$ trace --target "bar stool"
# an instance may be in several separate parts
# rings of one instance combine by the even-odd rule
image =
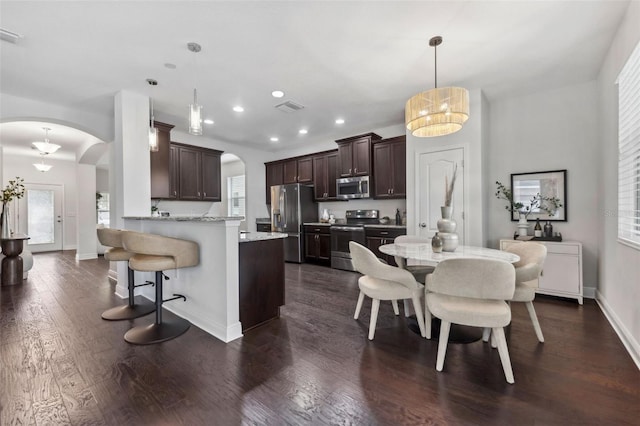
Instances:
[[[133,319],[150,314],[156,309],[155,304],[144,299],[139,303],[135,304],[134,292],[134,288],[149,285],[155,284],[149,281],[135,286],[134,279],[134,271],[128,266],[128,290],[129,296],[127,305],[118,306],[107,310],[101,314],[103,319],[112,321]],[[133,254],[125,250],[122,246],[122,235],[124,231],[118,229],[102,228],[97,228],[98,241],[103,245],[109,247],[105,252],[104,257],[110,261],[128,261]]]
[[[123,234],[122,241],[124,249],[135,254],[129,258],[129,267],[135,271],[155,272],[155,294],[156,318],[154,323],[149,325],[134,327],[125,334],[124,338],[128,343],[144,345],[164,342],[179,336],[187,331],[190,326],[189,321],[179,318],[171,320],[163,321],[162,316],[162,306],[164,302],[181,298],[186,301],[186,296],[175,293],[172,298],[163,300],[163,270],[196,266],[199,262],[199,251],[198,244],[191,241],[151,234],[128,231]]]

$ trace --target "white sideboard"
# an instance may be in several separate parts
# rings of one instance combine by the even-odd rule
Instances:
[[[563,242],[533,241],[547,246],[547,256],[543,266],[543,269],[536,292],[542,294],[571,298],[577,299],[579,304],[583,304],[583,285],[582,262],[582,243],[571,241]],[[508,239],[502,239],[500,242],[500,249],[504,250],[509,246],[513,244],[518,244],[524,241]]]

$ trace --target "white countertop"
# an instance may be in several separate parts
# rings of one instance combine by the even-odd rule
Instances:
[[[285,233],[271,232],[241,232],[239,235],[239,243],[244,243],[249,242],[269,240],[285,238],[289,235]]]
[[[123,217],[123,219],[134,220],[142,220],[165,221],[173,221],[171,222],[180,221],[207,222],[241,221],[246,218],[243,216],[234,216],[230,217],[218,216],[204,216],[200,215],[198,216],[169,216],[165,217],[161,216],[131,216]]]
[[[388,255],[401,257],[407,259],[421,261],[428,265],[435,266],[442,260],[457,258],[489,259],[506,261],[510,263],[514,263],[520,260],[519,256],[509,252],[480,247],[468,246],[458,246],[454,252],[448,252],[434,253],[430,243],[399,243],[395,244],[380,245],[379,251]]]

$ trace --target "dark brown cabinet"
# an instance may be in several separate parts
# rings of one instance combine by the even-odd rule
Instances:
[[[169,169],[170,179],[169,187],[170,189],[168,199],[178,199],[179,166],[178,159],[179,161],[178,151],[178,147],[172,144],[170,147],[170,164]]]
[[[401,198],[406,198],[406,136],[399,136],[397,137],[383,140],[373,144],[373,172],[374,176],[373,193],[374,198],[382,199]]]
[[[304,228],[305,254],[305,259],[308,261],[315,261],[321,263],[330,264],[330,226],[326,225],[305,225]]]
[[[290,159],[283,162],[283,183],[287,184],[294,183],[310,183],[313,181],[312,156],[307,157]]]
[[[153,126],[157,129],[158,141],[158,152],[150,152],[150,172],[151,170],[150,180],[151,198],[171,198],[171,167],[170,150],[171,146],[170,141],[170,131],[175,126],[155,121]]]
[[[221,166],[220,161],[221,151],[200,148],[192,146],[178,144],[174,144],[177,150],[177,159],[178,169],[177,178],[178,182],[177,187],[177,199],[187,201],[221,201]]]
[[[321,201],[336,200],[336,186],[337,172],[338,150],[332,151],[320,154],[313,157],[314,196],[316,201]]]
[[[338,148],[338,167],[339,177],[363,176],[371,174],[371,147],[372,141],[381,140],[380,136],[374,133],[369,133],[348,138],[337,140]]]
[[[280,185],[284,183],[284,171],[283,169],[284,163],[280,161],[278,162],[265,163],[266,179],[266,204],[271,204],[271,194],[270,190],[271,186],[276,185]]]
[[[383,259],[390,265],[397,266],[393,256],[391,256],[384,254],[379,251],[379,246],[387,244],[392,244],[397,236],[406,235],[406,228],[398,228],[382,227],[378,228],[374,227],[365,227],[365,234],[366,246],[379,258]]]

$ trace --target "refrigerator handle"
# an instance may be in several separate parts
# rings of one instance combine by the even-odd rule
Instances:
[[[281,214],[281,219],[280,219],[282,224],[281,226],[283,229],[286,228],[286,212],[284,206],[284,196],[286,191],[283,187],[280,192],[279,199],[279,206]]]

